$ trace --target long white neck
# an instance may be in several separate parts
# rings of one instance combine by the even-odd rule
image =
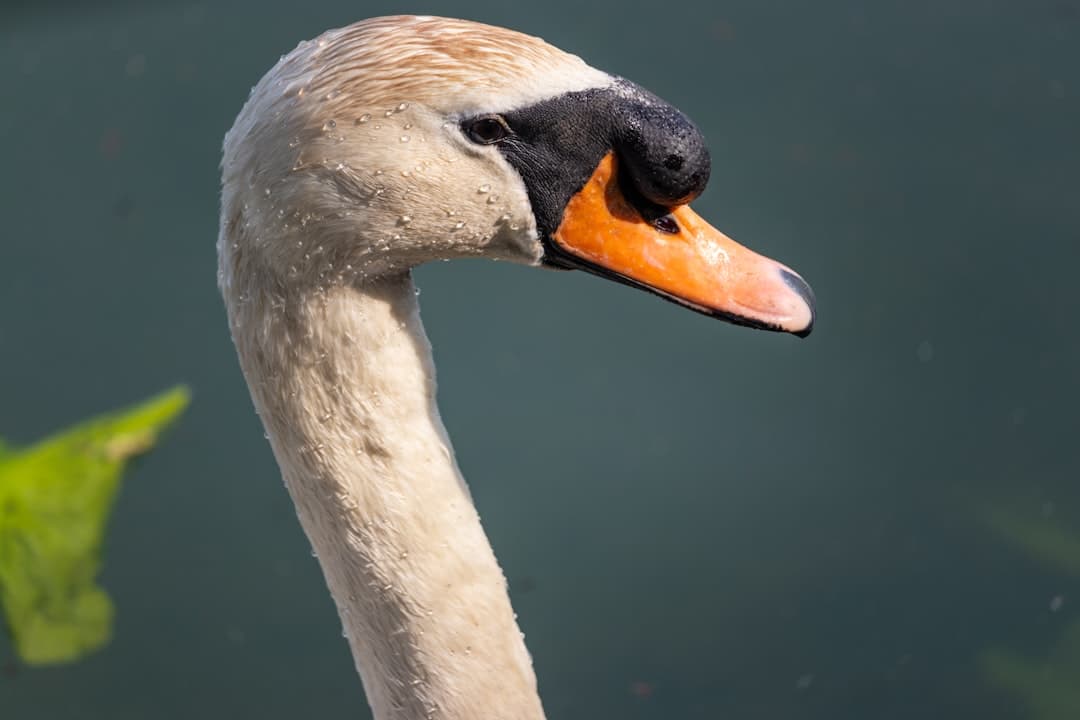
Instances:
[[[290,295],[242,291],[229,303],[231,326],[247,381],[301,522],[317,555],[338,610],[376,720],[539,720],[543,715],[531,662],[513,615],[505,582],[456,463],[436,406],[433,362],[410,276],[406,273],[357,286],[344,283]]]

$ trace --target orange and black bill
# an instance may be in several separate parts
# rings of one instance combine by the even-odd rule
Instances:
[[[559,227],[551,236],[557,251],[574,265],[647,290],[699,311],[737,324],[807,336],[814,323],[814,296],[808,284],[788,267],[748,250],[708,224],[685,204],[675,208],[667,216],[648,222],[620,191],[614,153],[609,153],[599,164],[589,181],[567,204]]]

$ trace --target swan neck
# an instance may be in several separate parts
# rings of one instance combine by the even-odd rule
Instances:
[[[411,277],[406,273],[359,285],[341,285],[288,295],[246,291],[228,301],[232,330],[246,378],[300,520],[321,565],[376,720],[541,720],[543,716],[531,663],[512,610],[505,581],[460,474],[436,406],[434,368]]]

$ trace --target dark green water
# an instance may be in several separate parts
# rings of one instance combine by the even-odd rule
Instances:
[[[0,673],[0,716],[3,720],[366,717],[367,710],[335,614],[283,487],[237,368],[215,284],[219,147],[251,84],[297,41],[363,17],[410,10],[465,17],[526,30],[644,85],[684,109],[701,126],[713,149],[713,180],[696,209],[737,239],[798,269],[818,292],[820,325],[805,342],[723,325],[598,278],[481,262],[441,264],[417,272],[428,330],[437,352],[443,415],[512,588],[551,718],[847,719],[953,718],[1061,720],[1080,716],[1080,571],[1079,333],[1076,279],[1080,251],[1080,4],[1075,0],[894,2],[742,0],[656,4],[549,2],[253,2],[16,4],[0,11],[0,435],[22,443],[95,412],[139,399],[180,379],[192,384],[196,402],[165,444],[135,468],[115,513],[104,580],[119,607],[115,640],[106,650],[70,668]]]

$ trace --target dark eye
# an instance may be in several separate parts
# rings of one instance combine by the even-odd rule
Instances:
[[[481,144],[492,144],[498,142],[508,136],[511,132],[505,121],[501,116],[493,115],[467,121],[465,131],[468,137],[474,142]]]

